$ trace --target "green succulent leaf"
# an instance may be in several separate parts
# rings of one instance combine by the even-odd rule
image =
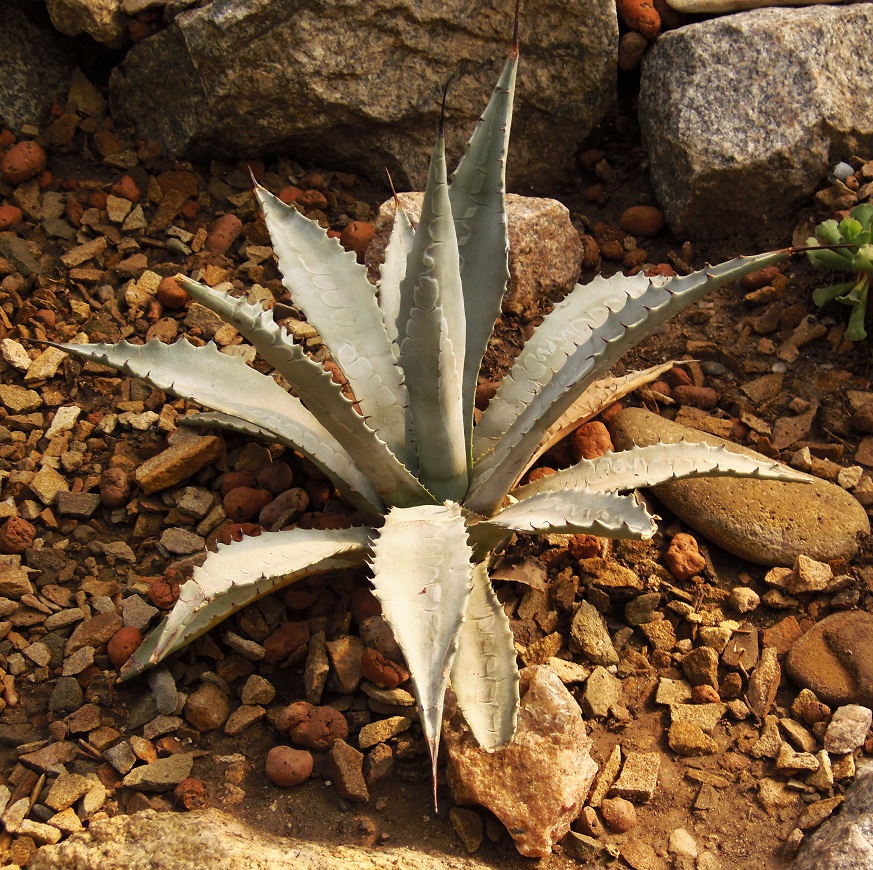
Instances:
[[[816,229],[816,235],[828,243],[834,245],[843,244],[846,240],[842,237],[837,221],[832,218],[821,223]],[[817,240],[811,239],[807,243],[817,242]]]
[[[548,533],[589,534],[614,538],[643,539],[652,537],[657,529],[654,518],[633,496],[619,495],[613,492],[597,492],[585,489],[538,493],[503,510],[487,520],[485,524],[524,533]]]
[[[431,500],[421,484],[397,458],[355,409],[354,403],[344,396],[341,388],[321,365],[308,357],[298,345],[294,344],[287,332],[275,323],[271,314],[262,307],[211,289],[181,275],[182,286],[192,297],[231,324],[253,344],[258,354],[292,385],[305,406],[341,443],[360,469],[374,482],[382,498],[389,504],[407,504]]]
[[[172,611],[137,650],[121,670],[121,679],[128,679],[159,662],[168,655],[186,645],[235,612],[261,597],[312,574],[355,567],[365,563],[370,529],[353,528],[327,531],[296,529],[277,532],[266,532],[257,537],[247,537],[228,546],[219,543],[217,552],[209,554],[202,567],[195,568],[192,578],[182,586],[179,598]]]
[[[473,587],[459,634],[458,649],[451,671],[451,687],[475,738],[484,749],[493,750],[511,741],[515,732],[519,703],[519,680],[513,636],[507,616],[491,585],[487,564],[481,561],[473,569]]]
[[[336,239],[328,238],[316,222],[309,220],[259,185],[254,191],[263,211],[286,288],[331,351],[334,359],[343,371],[366,418],[392,452],[403,460],[406,448],[406,395],[373,285],[367,280],[365,267],[358,264],[353,253],[345,251]]]
[[[862,226],[860,222],[851,217],[847,217],[839,223],[839,232],[845,242],[851,243],[862,230]]]
[[[822,306],[851,291],[856,283],[855,280],[818,288],[813,293],[813,302],[818,306]]]
[[[533,336],[534,351],[523,350],[480,421],[481,427],[489,417],[488,436],[493,439],[493,417],[501,417],[505,427],[494,448],[476,463],[465,505],[478,514],[489,515],[501,502],[547,431],[596,378],[607,371],[626,351],[662,323],[710,291],[786,258],[785,250],[752,257],[742,257],[689,275],[661,281],[617,276],[595,289],[597,306],[581,305],[586,290],[578,286],[565,301],[548,315]],[[547,339],[536,340],[540,330]]]
[[[475,394],[480,366],[494,325],[500,315],[502,300],[509,278],[507,220],[505,204],[505,166],[509,140],[519,53],[517,44],[510,52],[494,91],[452,179],[449,195],[458,239],[466,319],[466,350],[464,362],[463,387],[466,444],[470,445]]]
[[[464,418],[461,393],[465,342],[464,300],[462,292],[457,243],[446,181],[444,141],[441,135],[434,150],[420,218],[401,291],[398,330],[400,341],[400,361],[409,393],[409,407],[421,481],[438,499],[459,501],[466,492],[468,483],[468,462],[464,436]]]
[[[379,511],[383,505],[373,487],[344,448],[300,401],[289,394],[274,381],[246,365],[242,359],[221,353],[213,343],[197,348],[184,338],[170,346],[155,339],[144,345],[134,345],[125,341],[114,344],[62,344],[57,346],[75,356],[103,364],[147,381],[156,387],[247,423],[272,434],[276,440],[292,445],[328,471],[332,479],[347,492],[355,488],[368,500],[370,512]]]
[[[391,509],[373,545],[372,563],[374,592],[404,654],[415,687],[421,723],[430,750],[436,791],[436,769],[443,705],[449,674],[458,647],[458,636],[473,584],[472,551],[468,543],[464,519],[459,504],[447,504]]]
[[[846,272],[850,272],[854,270],[852,263],[852,253],[846,249],[836,250],[820,249],[818,250],[807,251],[808,259],[816,266]]]
[[[683,440],[677,443],[662,443],[616,452],[608,452],[593,460],[582,460],[573,466],[528,484],[513,491],[512,495],[522,501],[540,493],[587,488],[593,491],[624,491],[653,486],[673,480],[703,477],[735,476],[808,483],[809,476],[781,464],[766,462],[751,456],[731,451],[723,446],[713,446],[703,442],[687,442]]]

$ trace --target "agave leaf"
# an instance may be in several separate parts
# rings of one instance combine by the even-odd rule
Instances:
[[[625,376],[604,378],[592,383],[563,415],[548,429],[533,455],[522,472],[521,476],[546,452],[582,425],[601,413],[606,407],[644,385],[652,382],[681,362],[670,361],[641,371],[632,372]]]
[[[689,442],[684,439],[677,443],[660,443],[617,452],[608,452],[593,460],[582,460],[573,466],[514,490],[513,496],[523,501],[539,493],[586,487],[596,491],[625,491],[643,487],[649,487],[674,480],[702,477],[735,476],[806,483],[810,481],[809,476],[783,465],[760,460],[754,457],[702,442]]]
[[[743,257],[688,275],[659,282],[650,278],[644,288],[634,279],[609,279],[617,294],[602,309],[571,319],[566,315],[573,304],[553,310],[540,327],[553,339],[547,346],[537,341],[539,358],[522,353],[512,368],[511,390],[514,400],[510,409],[508,429],[491,452],[475,465],[466,504],[472,511],[487,515],[495,509],[536,449],[543,435],[597,377],[606,372],[621,355],[655,328],[711,290],[786,258],[785,250],[751,257]],[[508,406],[498,391],[482,417],[482,423],[494,406],[496,415]],[[519,394],[518,387],[526,382],[531,392],[526,397]],[[580,295],[578,287],[571,295]]]
[[[472,416],[479,369],[494,325],[500,315],[502,300],[509,278],[507,220],[505,205],[505,169],[512,115],[519,51],[517,39],[509,54],[498,82],[453,177],[449,193],[459,247],[466,320],[466,346],[463,381],[463,405],[465,412],[465,438],[468,445],[471,441]]]
[[[513,636],[507,616],[492,587],[485,562],[480,562],[473,569],[473,588],[459,636],[458,649],[451,671],[451,685],[466,720],[479,744],[488,751],[510,742],[515,732],[519,702],[519,680]]]
[[[423,730],[430,750],[436,799],[436,767],[444,698],[450,669],[457,650],[458,635],[472,587],[471,549],[467,542],[465,523],[459,505],[449,504],[391,509],[372,547],[374,556],[372,560],[374,592],[403,652],[412,676]]]
[[[400,286],[406,274],[408,258],[414,243],[415,231],[398,198],[395,195],[395,212],[392,230],[385,251],[384,261],[380,270],[380,278],[378,284],[378,301],[384,316],[385,326],[390,340],[394,343],[398,340],[397,324],[400,308]]]
[[[293,439],[284,432],[275,432],[258,426],[240,418],[220,412],[200,412],[183,417],[177,421],[179,425],[204,428],[217,428],[284,444],[302,453],[326,475],[349,502],[374,520],[381,517],[383,511],[377,507],[382,501],[372,482],[354,463],[344,450],[331,452],[332,444],[304,433],[306,440]]]
[[[170,346],[155,339],[142,346],[123,342],[112,344],[63,344],[57,346],[73,355],[106,365],[147,381],[158,388],[253,425],[259,430],[271,432],[276,440],[293,445],[320,466],[328,470],[331,478],[347,491],[350,484],[342,485],[343,477],[355,463],[339,442],[300,402],[272,380],[246,365],[242,359],[221,353],[212,343],[197,348],[183,338]],[[358,471],[349,482],[363,494],[373,495],[373,488],[364,482],[362,473]],[[370,512],[382,510],[381,499],[377,498],[370,503]]]
[[[195,639],[233,613],[261,597],[312,574],[358,566],[365,563],[370,528],[353,528],[329,531],[296,529],[263,533],[257,537],[246,537],[230,545],[219,544],[217,552],[209,554],[202,567],[195,568],[192,578],[181,587],[179,599],[170,614],[149,636],[122,669],[120,678],[127,679],[158,663],[163,658]]]
[[[345,448],[358,466],[375,484],[382,497],[390,504],[405,504],[431,500],[420,483],[398,459],[343,394],[341,388],[321,365],[308,357],[298,345],[294,344],[287,332],[275,323],[271,314],[261,306],[217,292],[184,276],[178,278],[187,292],[234,327],[253,344],[259,355],[291,384],[306,407],[334,436]]]
[[[639,539],[652,537],[656,530],[655,518],[631,495],[620,495],[613,492],[598,492],[588,489],[576,489],[540,493],[510,506],[488,519],[484,524],[526,533],[586,533],[605,537]]]
[[[263,211],[284,283],[294,301],[318,332],[347,378],[353,392],[370,424],[396,455],[403,458],[406,446],[405,391],[384,323],[382,312],[377,303],[375,287],[367,280],[365,267],[358,264],[353,253],[344,251],[337,240],[329,238],[317,223],[308,219],[258,185],[254,190]]]
[[[457,244],[446,182],[444,140],[441,134],[434,149],[419,223],[401,289],[398,329],[400,340],[400,362],[408,388],[413,437],[417,451],[420,478],[425,487],[443,500],[460,500],[466,492],[468,481],[468,461],[464,437],[464,420],[461,391],[465,342],[464,302],[462,293]]]

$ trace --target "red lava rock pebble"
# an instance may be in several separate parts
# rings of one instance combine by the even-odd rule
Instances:
[[[23,215],[20,209],[12,205],[4,205],[0,207],[0,231],[6,230],[13,226],[21,223],[23,219]]]
[[[312,774],[314,763],[313,757],[310,752],[286,746],[275,746],[267,753],[265,768],[267,777],[276,785],[283,787],[289,787],[298,785],[307,780]]]
[[[707,387],[700,387],[692,385],[681,385],[674,388],[672,398],[681,405],[687,405],[704,410],[709,410],[717,406],[717,394],[714,389]]]
[[[376,616],[382,614],[381,605],[376,597],[370,589],[362,585],[358,585],[353,588],[349,594],[348,607],[354,621],[358,626],[366,619],[372,616]]]
[[[117,671],[126,663],[142,643],[143,639],[141,631],[133,626],[124,626],[108,641],[107,653]]]
[[[308,623],[304,621],[289,621],[284,623],[261,642],[265,650],[265,661],[271,663],[278,663],[284,661],[293,655],[298,655],[302,658],[306,652],[310,637],[310,629]]]
[[[717,690],[713,687],[709,685],[700,685],[692,687],[691,698],[692,702],[696,704],[715,703],[719,703],[721,699]]]
[[[594,459],[614,449],[609,432],[604,424],[598,421],[590,421],[582,425],[573,433],[572,440],[573,453],[577,461],[581,459]]]
[[[67,220],[76,228],[81,227],[81,222],[84,212],[84,208],[75,197],[70,196],[66,199],[65,212]]]
[[[354,252],[357,256],[361,261],[367,249],[374,236],[375,232],[375,228],[373,224],[365,221],[352,221],[343,228],[340,237],[340,241],[344,248]]]
[[[9,554],[20,554],[33,544],[36,536],[36,529],[31,523],[21,517],[9,517],[0,529],[0,553]]]
[[[568,549],[572,557],[579,560],[602,556],[602,540],[597,536],[586,534],[576,534],[569,540]]]
[[[188,811],[198,810],[206,808],[208,804],[208,795],[206,787],[202,780],[193,777],[189,777],[181,781],[176,787],[173,794],[176,801],[179,806]]]
[[[237,487],[255,487],[257,482],[254,476],[248,472],[241,472],[232,471],[222,474],[220,481],[220,492],[223,499],[231,490]]]
[[[706,566],[706,560],[699,551],[696,539],[691,535],[684,533],[680,533],[674,536],[664,557],[669,571],[677,579],[684,580],[699,573]]]
[[[183,308],[190,300],[190,296],[173,277],[167,277],[162,280],[158,287],[156,294],[158,301],[167,308],[174,310]]]
[[[246,536],[258,537],[264,529],[260,525],[253,523],[233,523],[222,528],[216,539],[227,545],[233,542],[239,542]]]
[[[107,507],[114,508],[120,507],[127,503],[131,489],[130,478],[127,472],[119,467],[111,467],[104,470],[100,475],[99,488],[100,499],[102,504]]]
[[[157,607],[164,610],[171,609],[179,598],[180,584],[169,577],[164,576],[155,578],[150,582],[148,595],[151,602]]]
[[[257,478],[258,486],[269,491],[275,495],[279,495],[289,489],[293,482],[293,473],[291,467],[285,462],[281,460],[274,460],[259,471]]]
[[[313,189],[309,189],[301,192],[295,200],[296,204],[300,206],[307,211],[314,209],[323,209],[327,208],[329,204],[327,199],[324,194],[317,190]]]
[[[292,185],[288,185],[280,190],[278,197],[282,202],[289,205],[295,202],[297,199],[303,192],[299,187]]]
[[[652,206],[638,205],[630,207],[623,212],[619,220],[619,225],[627,232],[637,236],[650,237],[656,235],[664,226],[664,215],[661,210]]]
[[[348,724],[342,713],[331,707],[317,707],[304,701],[289,704],[280,714],[276,725],[280,731],[286,731],[293,742],[311,749],[320,750],[328,749],[338,740],[348,737]]]
[[[240,486],[230,490],[223,500],[223,507],[228,518],[236,522],[247,522],[257,515],[267,505],[273,500],[273,495],[268,490],[245,486]]]
[[[615,833],[624,833],[634,828],[637,824],[637,817],[634,804],[628,800],[620,797],[603,799],[600,808],[601,814],[607,827]]]
[[[139,202],[141,195],[140,191],[136,183],[130,175],[125,175],[111,187],[110,192],[116,196],[125,199],[134,204]]]
[[[242,230],[242,221],[234,214],[228,213],[214,221],[204,244],[206,249],[215,253],[225,254]]]
[[[12,184],[19,184],[36,176],[44,170],[46,162],[46,155],[44,150],[37,142],[26,140],[18,143],[8,150],[0,159],[0,176],[6,181]]]
[[[659,34],[661,26],[660,16],[654,6],[652,0],[617,0],[617,10],[620,17],[630,29],[638,32],[648,39],[652,39]]]
[[[392,689],[409,680],[410,674],[402,665],[387,658],[377,650],[370,648],[364,648],[361,659],[361,672],[365,678],[381,688]]]
[[[93,208],[102,209],[106,206],[108,199],[108,195],[105,191],[99,190],[92,193],[89,198],[89,203]]]

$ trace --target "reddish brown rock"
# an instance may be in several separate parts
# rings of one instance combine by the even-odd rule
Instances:
[[[619,220],[621,228],[632,235],[648,237],[656,235],[663,227],[665,218],[663,212],[655,206],[637,205],[630,207],[623,212]],[[638,28],[632,28],[632,32],[625,35],[629,37],[634,36],[633,30],[645,36],[649,35]],[[620,0],[619,9],[623,5],[634,5],[632,0]],[[641,57],[646,45],[645,40],[640,50],[637,39],[635,43]],[[642,9],[650,4],[645,2],[635,4]],[[652,6],[652,11],[656,17],[658,14]]]
[[[156,294],[158,301],[167,308],[173,310],[177,310],[183,308],[190,300],[190,296],[173,277],[167,277],[162,280],[157,289]]]
[[[206,787],[202,780],[192,777],[190,777],[181,781],[176,787],[174,791],[174,797],[177,804],[187,811],[200,810],[205,809],[208,805],[208,795]]]
[[[682,405],[686,405],[698,408],[704,410],[709,410],[716,407],[718,399],[716,391],[709,387],[701,387],[693,385],[681,385],[673,388],[672,395],[675,401]]]
[[[229,699],[226,693],[216,685],[212,683],[203,683],[192,693],[188,697],[183,710],[183,714],[186,720],[200,732],[208,732],[220,728],[226,721],[230,713]]]
[[[157,607],[164,610],[171,609],[179,598],[180,582],[175,578],[179,577],[178,572],[168,570],[164,576],[152,578],[149,584],[149,600]]]
[[[133,626],[124,626],[112,636],[107,645],[107,653],[117,671],[124,665],[142,643],[143,639],[141,631]]]
[[[629,28],[640,33],[647,39],[652,39],[659,34],[661,26],[660,16],[654,6],[652,0],[617,0],[617,10],[620,17]]]
[[[354,252],[360,261],[362,261],[367,248],[373,239],[375,232],[375,228],[373,224],[365,221],[352,221],[344,227],[340,236],[340,242],[346,249]]]
[[[274,495],[278,495],[291,488],[293,481],[293,472],[288,463],[281,460],[274,460],[262,468],[257,474],[257,485],[262,488],[268,490]]]
[[[109,611],[98,615],[84,621],[79,624],[67,641],[64,652],[67,657],[80,649],[87,646],[97,648],[106,643],[122,628],[122,619],[115,611]]]
[[[521,702],[516,733],[510,745],[490,753],[481,748],[471,733],[451,694],[447,697],[447,716],[443,737],[448,753],[448,778],[456,802],[481,804],[495,814],[511,834],[520,853],[529,857],[542,857],[550,853],[554,844],[564,837],[581,809],[598,768],[589,753],[591,742],[587,735],[580,708],[552,670],[546,666],[537,666],[521,671]],[[551,724],[556,721],[564,724],[557,732]]]
[[[134,204],[138,203],[141,195],[138,186],[132,177],[128,175],[124,175],[112,187],[110,191],[113,195],[127,200]]]
[[[8,150],[0,159],[0,175],[3,179],[11,184],[19,184],[36,176],[44,170],[46,162],[46,155],[44,150],[37,142],[26,140],[18,143]]]
[[[577,461],[581,459],[594,459],[613,449],[613,445],[608,431],[605,425],[598,421],[591,421],[582,425],[573,433],[572,440],[573,453]]]
[[[0,231],[6,230],[22,222],[23,215],[20,209],[15,206],[9,204],[0,206]]]
[[[568,549],[572,557],[578,560],[599,557],[602,555],[603,547],[603,543],[602,539],[596,536],[587,534],[577,534],[572,537],[568,545]]]
[[[327,750],[337,740],[348,737],[348,724],[342,713],[331,707],[318,707],[302,701],[290,704],[281,711],[276,724],[280,731],[287,731],[293,743],[317,750]]]
[[[361,657],[361,670],[365,678],[381,688],[392,689],[405,682],[410,678],[409,672],[402,665],[387,658],[377,650],[369,648],[365,648]]]
[[[604,799],[601,804],[600,809],[605,825],[612,831],[616,833],[624,833],[634,828],[637,824],[637,816],[634,804],[625,798],[618,797]]]
[[[136,470],[135,479],[147,494],[160,491],[181,482],[221,456],[223,452],[222,440],[215,435],[188,437],[142,463]]]
[[[263,641],[265,651],[265,661],[272,663],[280,663],[293,656],[301,659],[305,656],[310,636],[310,631],[308,623],[304,621],[289,621],[282,624]]]
[[[275,746],[267,753],[265,768],[268,778],[275,784],[282,787],[290,787],[298,785],[307,780],[312,774],[314,762],[313,757],[310,752],[286,746]]]
[[[206,249],[215,253],[225,254],[242,231],[242,222],[234,213],[227,213],[213,222],[204,245]]]
[[[20,554],[33,544],[36,534],[36,529],[29,521],[19,517],[10,517],[0,528],[0,553],[9,554]]]
[[[267,490],[244,486],[240,486],[230,490],[223,500],[223,507],[228,518],[235,522],[245,522],[254,518],[267,505],[273,500],[272,494]]]
[[[665,562],[671,574],[679,580],[687,579],[703,570],[706,565],[706,560],[699,551],[696,539],[691,535],[684,533],[679,533],[673,537],[669,547],[664,556]]]
[[[99,490],[101,503],[106,506],[112,508],[120,507],[127,503],[130,496],[131,485],[128,473],[120,467],[111,467],[104,470],[100,475]]]

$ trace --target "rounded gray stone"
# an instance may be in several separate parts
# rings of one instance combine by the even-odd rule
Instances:
[[[722,477],[675,481],[652,487],[652,491],[659,500],[693,529],[724,549],[750,562],[770,566],[792,566],[800,554],[825,562],[840,558],[852,558],[858,550],[860,535],[870,533],[870,522],[862,505],[851,495],[833,483],[815,478],[809,484],[747,478]],[[676,443],[684,437],[687,441],[728,446],[731,450],[767,461],[773,461],[752,450],[668,420],[638,408],[622,410],[611,422],[610,431],[617,450],[628,449],[634,445],[649,445],[657,442]]]

